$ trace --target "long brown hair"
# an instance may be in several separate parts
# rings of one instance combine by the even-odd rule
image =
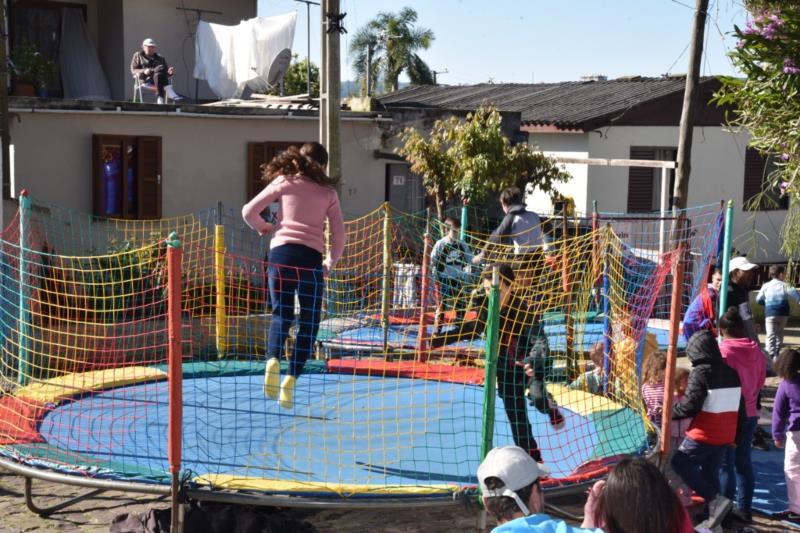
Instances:
[[[290,178],[297,175],[301,175],[323,186],[331,187],[335,187],[339,180],[327,175],[319,165],[309,157],[301,153],[300,149],[293,145],[277,155],[268,163],[262,165],[262,181],[270,182],[279,176],[282,176]]]
[[[655,384],[664,383],[666,367],[666,355],[662,352],[654,352],[651,356],[645,363],[642,374],[642,381],[646,384]]]
[[[684,518],[680,500],[670,487],[665,477],[655,465],[642,458],[625,458],[614,467],[609,474],[604,488],[598,500],[595,512],[595,523],[602,524],[603,531],[610,533],[631,533],[636,532],[659,533],[673,533],[679,530]]]

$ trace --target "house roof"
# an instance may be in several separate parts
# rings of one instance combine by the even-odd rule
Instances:
[[[463,86],[434,86],[430,85],[410,87],[379,98],[380,103],[388,109],[397,108],[423,108],[456,111],[472,111],[485,102],[493,103],[500,111],[520,112],[522,125],[531,126],[555,126],[560,129],[586,129],[587,125],[596,126],[613,122],[635,108],[672,95],[681,98],[686,84],[684,77],[649,78],[632,77],[600,81],[589,81],[531,84],[482,84]],[[718,83],[713,77],[701,78],[701,85],[714,86]]]

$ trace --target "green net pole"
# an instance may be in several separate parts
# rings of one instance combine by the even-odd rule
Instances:
[[[497,361],[499,348],[499,305],[500,301],[499,288],[499,271],[496,265],[493,270],[491,288],[488,301],[488,311],[486,329],[486,340],[485,347],[486,357],[483,410],[482,419],[482,435],[481,458],[484,459],[493,446],[494,418],[495,413]]]
[[[461,227],[459,236],[461,240],[466,242],[467,231],[468,227],[468,200],[464,199],[462,204],[461,215]]]
[[[27,273],[27,259],[26,255],[28,251],[26,239],[28,231],[28,222],[31,202],[27,192],[23,190],[20,194],[19,203],[19,276],[18,341],[19,357],[18,380],[19,385],[24,386],[28,384],[30,371],[30,358],[27,347],[28,330],[27,326],[29,317],[28,312],[29,308],[28,291],[30,284]]]
[[[383,251],[383,276],[382,291],[381,314],[381,324],[383,335],[383,351],[384,355],[388,360],[388,339],[389,313],[391,298],[391,272],[392,267],[391,244],[391,237],[392,233],[391,222],[391,207],[389,202],[384,202],[384,219],[383,230],[384,234]]]
[[[719,317],[723,314],[727,308],[727,296],[730,270],[729,265],[731,257],[732,228],[733,224],[733,209],[734,205],[733,200],[729,200],[726,207],[723,246],[722,271],[722,283],[719,298]]]

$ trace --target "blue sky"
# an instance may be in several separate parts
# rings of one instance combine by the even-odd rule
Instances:
[[[355,79],[347,52],[350,35],[381,11],[398,11],[404,6],[414,7],[419,15],[418,24],[432,29],[437,37],[430,49],[420,54],[433,70],[450,72],[439,75],[439,83],[456,84],[478,83],[488,81],[525,83],[575,80],[585,74],[604,74],[612,78],[627,75],[658,76],[667,73],[685,73],[688,65],[688,45],[690,38],[694,0],[341,0],[342,11],[346,12],[345,26],[350,32],[343,37],[342,79]],[[737,0],[711,0],[702,74],[736,74],[725,52],[736,43],[728,34],[735,24],[743,26],[747,15]],[[306,56],[306,6],[291,0],[258,0],[258,15],[265,16],[298,10],[298,20],[294,48],[300,57]],[[311,6],[311,56],[313,62],[319,63],[319,6]]]

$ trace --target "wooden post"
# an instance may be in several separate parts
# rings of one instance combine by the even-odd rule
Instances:
[[[182,308],[181,297],[181,242],[177,239],[177,234],[173,232],[167,242],[167,255],[168,313],[167,317],[168,325],[168,385],[169,393],[168,448],[168,459],[171,476],[171,531],[182,532],[182,525],[180,513],[180,477],[182,445],[182,368],[181,335]]]
[[[10,145],[11,139],[10,130],[8,91],[9,82],[8,69],[6,27],[6,13],[7,5],[6,0],[0,0],[0,161],[2,165],[2,182],[0,182],[0,230],[5,228],[4,209],[4,201],[6,194],[10,194],[11,165],[10,156]],[[9,184],[9,191],[6,190],[6,184]]]
[[[678,239],[672,255],[673,267],[672,266],[673,280],[671,297],[670,316],[669,342],[664,387],[663,413],[661,427],[661,438],[660,447],[662,464],[669,452],[670,438],[670,428],[674,388],[674,379],[677,356],[677,341],[679,333],[685,257],[685,249],[686,245],[684,231],[686,220],[682,213],[678,219],[676,224]]]
[[[322,143],[328,151],[329,157],[327,169],[330,177],[341,178],[342,174],[341,167],[340,113],[341,68],[340,59],[340,31],[338,18],[340,14],[340,0],[323,0],[324,34],[325,67],[326,93],[323,106],[321,101],[321,111],[324,106],[325,123],[325,139]],[[341,194],[341,182],[338,182],[337,191]]]
[[[699,94],[697,90],[701,63],[706,20],[709,0],[696,0],[692,33],[690,45],[690,62],[687,76],[680,123],[676,178],[674,188],[674,197],[673,208],[675,212],[686,208],[688,199],[688,188],[691,168],[690,164],[696,106]]]

